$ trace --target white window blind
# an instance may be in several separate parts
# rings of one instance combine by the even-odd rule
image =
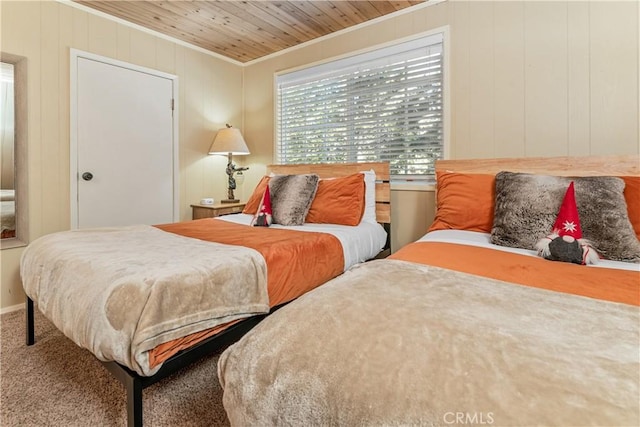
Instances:
[[[276,81],[277,110],[276,115],[276,159],[278,163],[324,163],[389,161],[392,178],[426,179],[433,177],[435,160],[442,157],[443,148],[443,35],[438,34],[277,76]]]

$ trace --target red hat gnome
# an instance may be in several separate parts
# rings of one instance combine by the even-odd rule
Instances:
[[[538,255],[550,260],[569,262],[580,264],[592,264],[598,261],[599,257],[597,253],[591,246],[588,241],[582,238],[582,232],[575,197],[574,183],[572,181],[567,189],[555,223],[551,234],[539,241],[535,246],[538,251]]]
[[[258,210],[251,223],[251,225],[256,226],[262,226],[267,227],[272,224],[272,211],[270,197],[269,187],[267,186],[266,188]]]
[[[574,183],[572,180],[566,192],[552,231],[560,236],[570,236],[575,239],[582,239],[582,232],[575,197]]]

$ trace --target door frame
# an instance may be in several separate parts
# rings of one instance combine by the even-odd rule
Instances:
[[[111,65],[172,80],[173,118],[173,148],[172,152],[173,162],[173,168],[172,172],[173,180],[173,221],[177,221],[179,217],[179,141],[179,119],[177,98],[178,94],[178,76],[160,71],[72,48],[70,48],[70,229],[78,229],[78,181],[79,177],[78,164],[78,104],[77,100],[78,92],[78,59],[82,58],[96,61]]]

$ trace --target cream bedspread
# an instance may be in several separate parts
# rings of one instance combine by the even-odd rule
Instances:
[[[640,425],[640,347],[640,317],[638,307],[506,283],[444,269],[388,259],[361,264],[269,317],[221,355],[217,371],[224,390],[224,405],[232,425],[361,426],[422,425],[497,425],[502,426],[547,425]]]
[[[159,368],[150,369],[146,352],[160,343],[240,318],[269,311],[266,281],[266,264],[258,251],[244,247],[212,243],[168,233],[151,226],[137,226],[67,231],[44,236],[31,243],[24,252],[21,261],[21,275],[25,292],[45,315],[68,337],[103,361],[115,361],[145,376],[153,375]]]

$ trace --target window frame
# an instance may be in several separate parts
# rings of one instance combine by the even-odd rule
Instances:
[[[274,111],[273,148],[273,157],[274,163],[280,163],[278,156],[279,134],[278,87],[279,79],[284,75],[295,73],[302,73],[311,68],[317,68],[316,75],[323,69],[330,69],[336,61],[347,61],[352,57],[363,56],[376,51],[430,37],[437,35],[441,35],[443,47],[442,51],[443,57],[442,62],[443,66],[442,87],[442,152],[441,159],[450,159],[450,41],[450,35],[449,26],[443,26],[407,37],[376,45],[367,48],[328,58],[300,66],[279,71],[274,73],[273,82],[273,105]],[[392,183],[400,184],[404,183],[419,184],[432,184],[435,179],[435,175],[413,176],[405,178],[397,175],[392,177]]]

